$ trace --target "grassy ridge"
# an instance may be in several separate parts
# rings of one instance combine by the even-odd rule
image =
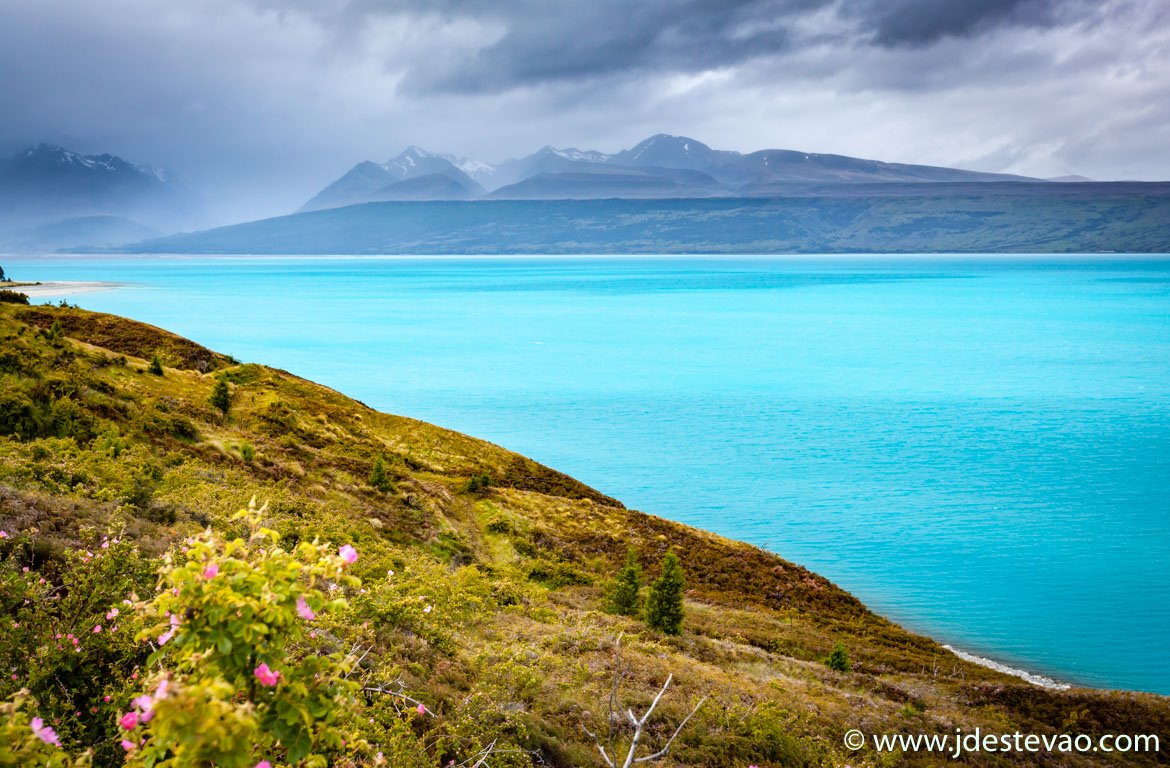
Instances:
[[[330,210],[310,212],[156,239],[114,250],[134,252],[290,254],[472,254],[738,253],[1109,252],[1165,252],[1170,246],[1170,185],[1157,183],[1075,184],[980,183],[976,184],[880,184],[795,187],[784,196],[758,199],[580,200],[369,203]]]
[[[0,540],[0,568],[30,567],[54,581],[72,567],[67,550],[91,545],[95,531],[120,531],[149,557],[161,555],[180,537],[209,526],[218,527],[253,494],[270,502],[270,524],[291,540],[315,536],[359,542],[361,577],[373,592],[396,584],[394,610],[357,601],[351,630],[373,647],[367,664],[393,672],[438,715],[435,722],[411,724],[423,743],[439,732],[477,743],[500,737],[522,751],[514,764],[594,765],[596,752],[580,726],[593,724],[608,695],[616,637],[621,634],[629,672],[623,688],[632,703],[644,705],[668,673],[677,679],[653,736],[662,737],[702,694],[711,697],[671,750],[671,764],[718,766],[939,764],[938,755],[883,756],[845,750],[840,738],[852,726],[870,732],[1002,731],[1170,734],[1170,706],[1164,698],[1142,694],[1044,690],[958,659],[932,641],[882,619],[826,579],[759,549],[625,508],[602,493],[503,448],[407,418],[379,413],[324,387],[261,365],[241,364],[158,328],[78,309],[0,305],[0,529],[37,532],[26,541]],[[682,637],[670,638],[603,610],[605,588],[631,548],[651,575],[665,551],[677,551],[687,572],[687,614]],[[41,704],[55,709],[66,734],[97,734],[84,703],[46,689]],[[0,679],[0,698],[10,696],[33,672],[25,667],[42,652],[11,637],[0,657],[18,679]],[[973,765],[1035,764],[1035,758],[973,754],[956,763]],[[233,405],[226,418],[207,402],[217,380],[229,382]],[[823,662],[838,642],[847,649],[853,669],[838,673]],[[380,458],[388,471],[388,491],[370,487],[371,469]],[[1131,756],[1127,764],[1162,765],[1170,756],[1170,738],[1159,755]],[[1098,756],[1059,756],[1061,766],[1116,764]],[[154,354],[164,363],[163,376],[146,371]],[[131,671],[114,666],[108,673],[115,682]],[[423,601],[439,607],[434,614],[419,611]],[[486,489],[469,480],[490,477]]]

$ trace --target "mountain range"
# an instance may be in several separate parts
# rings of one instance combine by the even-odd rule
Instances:
[[[199,232],[204,200],[170,173],[108,154],[85,155],[46,143],[33,146],[0,163],[0,248],[15,250],[302,253],[605,253],[937,252],[1165,251],[1170,186],[1159,183],[1099,183],[1077,176],[1046,179],[774,149],[748,153],[714,149],[692,138],[659,134],[617,153],[550,147],[498,164],[410,147],[386,163],[361,162],[290,215]]]
[[[145,165],[136,165],[112,154],[85,155],[43,142],[19,152],[7,160],[0,160],[0,244],[10,247],[30,248],[53,247],[81,243],[101,245],[123,243],[200,223],[203,203],[199,195],[168,171]]]
[[[361,162],[306,203],[300,211],[319,210],[366,202],[422,200],[510,199],[514,200],[618,198],[639,199],[729,197],[764,197],[787,193],[793,184],[921,182],[1040,182],[1044,179],[931,166],[892,163],[837,155],[770,149],[749,153],[715,149],[689,137],[658,134],[620,152],[609,154],[593,150],[561,149],[547,146],[530,155],[494,165],[479,160],[431,152],[412,145],[387,163]]]

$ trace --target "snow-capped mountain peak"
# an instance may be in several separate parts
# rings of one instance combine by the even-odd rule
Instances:
[[[50,164],[60,167],[71,167],[114,172],[131,167],[119,158],[108,154],[89,156],[70,151],[55,145],[41,143],[24,151],[21,158],[26,161],[44,164]]]
[[[449,154],[440,154],[439,157],[447,161],[476,181],[481,183],[490,178],[496,169],[494,165],[477,159]]]
[[[451,167],[451,163],[441,156],[411,144],[398,155],[380,166],[395,177],[401,179],[405,179],[432,173],[442,172]]]
[[[556,155],[572,161],[582,162],[599,163],[606,162],[613,156],[594,150],[587,150],[583,151],[575,148],[568,148],[560,149],[549,146],[545,149]]]
[[[429,158],[439,156],[434,153],[430,152],[415,145],[409,145],[400,156],[408,156],[418,158]]]
[[[202,223],[203,203],[202,198],[161,168],[134,164],[114,154],[85,154],[48,143],[39,143],[0,161],[0,209],[0,226],[38,226],[87,217],[103,217],[122,220],[131,228],[119,231],[148,232],[155,229],[173,229]]]
[[[163,169],[148,165],[134,165],[117,156],[106,153],[98,155],[86,155],[47,143],[40,143],[21,152],[13,158],[13,162],[27,168],[37,168],[45,170],[52,168],[61,171],[95,172],[100,173],[133,175],[141,174],[161,183],[167,183],[173,180],[170,174]]]

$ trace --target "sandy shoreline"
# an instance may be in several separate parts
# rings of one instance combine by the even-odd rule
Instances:
[[[49,296],[63,296],[89,293],[113,289],[122,286],[118,283],[87,281],[48,281],[44,282],[30,283],[0,284],[0,289],[13,290],[27,295],[31,298],[39,298]]]
[[[989,659],[975,655],[949,645],[942,646],[961,659],[1007,674],[1020,678],[1028,682],[1041,687],[1057,690],[1066,690],[1071,688],[1072,686],[1041,675],[1036,674]]]

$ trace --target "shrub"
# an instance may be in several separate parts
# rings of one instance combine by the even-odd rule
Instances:
[[[148,371],[150,373],[157,376],[163,376],[164,372],[161,361],[158,355],[154,353],[149,364]]]
[[[253,462],[255,455],[255,447],[250,443],[244,443],[239,446],[241,457],[245,463],[250,464]]]
[[[792,733],[794,729],[794,716],[774,701],[766,701],[750,710],[737,724],[736,730],[748,737],[750,752],[743,758],[793,768],[811,768],[828,764],[828,760],[821,760],[816,753],[816,746],[804,743]]]
[[[494,582],[473,566],[450,568],[448,563],[404,551],[405,559],[398,561],[386,579],[375,581],[364,595],[359,596],[358,614],[372,617],[374,626],[404,630],[441,649],[454,650],[453,635],[457,630],[465,630],[485,615],[485,611],[491,606]]]
[[[145,588],[153,581],[148,564],[133,544],[116,536],[89,542],[88,549],[56,553],[39,551],[45,540],[23,534],[8,539],[13,543],[0,564],[0,615],[6,616],[4,642],[0,643],[1,699],[23,691],[38,704],[36,714],[54,727],[64,750],[93,747],[97,764],[120,763],[117,732],[112,720],[115,704],[105,697],[120,698],[132,672],[148,654],[132,640],[137,628],[135,615],[124,602],[136,590]],[[39,765],[34,761],[5,762],[0,746],[0,765]],[[17,715],[10,709],[7,717],[0,715],[0,723]]]
[[[843,644],[838,642],[834,647],[831,653],[824,661],[829,668],[839,672],[846,673],[850,671],[851,665],[847,652]]]
[[[216,765],[225,768],[250,768],[263,760],[293,765],[324,766],[367,747],[347,727],[358,706],[357,683],[348,679],[356,660],[340,653],[315,652],[306,647],[317,614],[342,612],[348,607],[344,598],[330,596],[342,587],[357,587],[359,580],[344,573],[358,553],[346,545],[335,553],[319,542],[300,542],[293,550],[282,549],[278,532],[260,526],[266,508],[256,509],[254,503],[233,518],[247,523],[247,535],[229,540],[209,531],[187,541],[183,551],[165,557],[157,597],[138,607],[148,625],[137,638],[158,647],[149,660],[155,669],[145,682],[145,690],[119,718],[129,765],[169,766]]]
[[[69,766],[90,766],[92,757],[88,751],[74,760],[60,745],[60,739],[54,728],[49,725],[40,717],[29,717],[23,709],[29,698],[29,691],[23,688],[9,700],[0,705],[0,766],[41,766],[45,768],[65,768]]]
[[[385,493],[393,490],[394,486],[388,475],[383,457],[379,456],[375,461],[372,468],[369,479],[369,485],[380,492]]]
[[[650,627],[669,635],[680,635],[684,612],[683,607],[684,577],[682,568],[677,555],[670,550],[663,559],[661,566],[661,575],[651,586],[646,608],[646,621]]]
[[[613,613],[625,616],[635,616],[639,614],[640,592],[642,585],[642,573],[634,552],[630,549],[627,553],[626,563],[620,571],[611,586],[608,598],[609,608]]]
[[[226,381],[219,379],[214,386],[211,394],[209,398],[209,403],[221,412],[224,417],[228,415],[232,402],[232,393]]]
[[[515,531],[512,525],[507,519],[498,518],[492,520],[485,525],[485,529],[488,533],[497,534],[510,534]]]
[[[129,444],[116,427],[110,427],[99,435],[94,444],[95,451],[113,458],[118,458],[129,448]]]
[[[156,489],[163,478],[163,469],[152,461],[148,461],[134,469],[123,489],[122,496],[124,502],[133,506],[140,510],[150,509]]]
[[[50,387],[39,387],[28,393],[15,389],[0,395],[0,435],[12,435],[24,441],[45,437],[75,437],[84,441],[93,437],[93,418],[69,397],[55,397]]]
[[[29,305],[29,297],[24,293],[8,289],[0,289],[0,303],[8,303]]]
[[[492,482],[490,475],[486,473],[478,473],[470,477],[465,487],[465,491],[476,493],[485,491],[491,486]]]

